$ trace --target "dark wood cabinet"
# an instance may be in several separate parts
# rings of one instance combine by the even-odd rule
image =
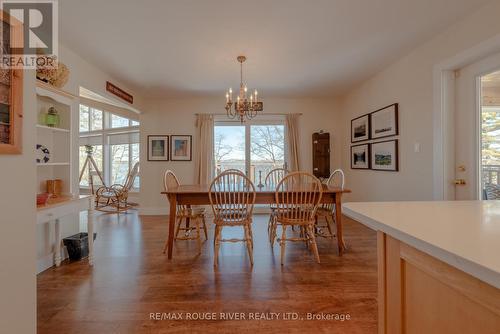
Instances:
[[[330,137],[329,133],[313,133],[312,137],[313,149],[313,173],[316,177],[321,178],[328,178],[330,174]]]

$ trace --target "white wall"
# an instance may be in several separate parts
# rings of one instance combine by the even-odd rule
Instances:
[[[126,103],[106,91],[106,81],[109,81],[113,83],[134,96],[134,102],[132,106],[138,110],[142,110],[144,105],[144,99],[125,84],[115,79],[105,72],[105,70],[99,68],[93,64],[91,64],[75,52],[61,44],[59,44],[59,59],[69,68],[70,72],[69,80],[63,89],[73,94],[78,96],[80,86],[88,89],[106,98],[117,101]]]
[[[497,17],[500,10],[500,2],[494,1],[465,18],[431,40],[415,49],[409,54],[352,90],[342,100],[344,138],[342,148],[342,159],[343,167],[346,172],[346,185],[354,192],[347,196],[347,200],[360,201],[410,200],[432,200],[433,193],[433,66],[500,33],[500,22]],[[398,101],[400,109],[400,134],[399,138],[400,156],[400,172],[350,170],[350,119]],[[421,153],[414,153],[414,143],[420,143]]]
[[[166,100],[155,100],[150,102],[145,113],[141,115],[141,170],[141,186],[140,201],[142,214],[154,214],[167,213],[167,200],[160,193],[162,189],[162,174],[167,169],[172,169],[177,175],[182,183],[194,183],[194,162],[155,162],[147,161],[147,135],[167,135],[176,134],[195,135],[195,113],[219,113],[224,112],[224,98],[214,98],[201,98]],[[330,133],[332,154],[331,159],[331,170],[340,166],[340,144],[341,135],[339,110],[336,100],[330,99],[298,99],[264,98],[265,111],[271,113],[304,113],[300,120],[301,164],[301,169],[312,172],[312,133],[322,130]],[[193,147],[193,156],[198,148]]]
[[[36,174],[35,159],[35,135],[36,110],[35,101],[35,74],[31,71],[24,71],[23,120],[23,153],[19,155],[0,155],[0,317],[0,333],[36,333],[36,303],[35,248],[36,243],[35,234],[36,222],[35,203]]]

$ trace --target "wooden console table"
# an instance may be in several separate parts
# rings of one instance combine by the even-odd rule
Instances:
[[[88,225],[89,255],[88,259],[90,265],[93,265],[93,253],[94,245],[93,234],[94,230],[93,219],[93,196],[89,195],[79,195],[81,196],[73,197],[65,196],[49,200],[47,204],[43,205],[37,206],[37,224],[51,223],[55,223],[55,242],[54,259],[56,266],[59,266],[61,262],[61,249],[60,218],[72,214],[87,210],[88,212]]]

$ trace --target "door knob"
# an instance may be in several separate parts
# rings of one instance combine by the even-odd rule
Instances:
[[[466,183],[465,179],[455,179],[454,182],[455,185],[466,185]]]

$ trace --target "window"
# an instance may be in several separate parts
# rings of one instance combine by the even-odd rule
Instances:
[[[89,107],[84,105],[80,105],[80,132],[94,131],[103,129],[103,111]]]
[[[258,185],[261,181],[263,183],[268,172],[275,168],[280,168],[285,166],[285,128],[283,122],[274,120],[266,121],[261,120],[257,123],[248,123],[244,125],[237,123],[224,121],[216,122],[214,129],[214,160],[215,164],[214,169],[216,174],[228,169],[237,169],[245,172],[250,179]]]
[[[130,119],[84,105],[80,105],[80,148],[79,152],[80,160],[80,172],[87,158],[85,145],[91,145],[94,149],[92,155],[107,185],[118,184],[123,184],[125,181],[129,172],[139,160],[139,122],[135,120]],[[80,187],[84,189],[89,187],[89,178],[87,167],[80,182]],[[137,190],[140,185],[140,179],[138,175],[134,182],[133,189]],[[94,174],[93,179],[94,187],[100,185],[99,177]]]
[[[113,128],[117,128],[128,127],[129,125],[129,119],[115,115],[116,114],[111,114],[111,127]]]

